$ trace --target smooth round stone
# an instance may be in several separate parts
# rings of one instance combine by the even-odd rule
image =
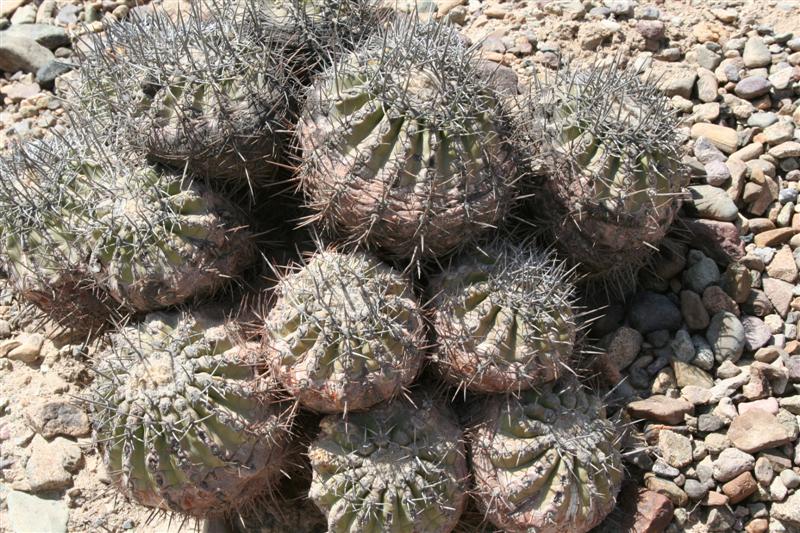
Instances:
[[[762,76],[750,76],[738,82],[734,90],[735,94],[741,98],[751,100],[768,93],[772,86],[769,80]]]
[[[797,200],[799,191],[794,188],[784,188],[779,191],[779,200],[783,205],[790,202],[794,202]]]
[[[747,121],[747,125],[751,127],[758,127],[763,129],[777,122],[779,117],[773,112],[758,112],[760,113],[755,113],[749,117]]]

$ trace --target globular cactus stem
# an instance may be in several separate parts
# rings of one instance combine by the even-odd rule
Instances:
[[[255,188],[273,183],[286,166],[286,154],[299,86],[288,45],[294,40],[292,34],[268,22],[256,1],[244,0],[235,2],[192,2],[189,13],[176,18],[157,8],[145,14],[132,14],[125,21],[110,25],[101,33],[90,38],[82,50],[74,98],[78,113],[89,114],[112,132],[121,149],[134,149],[155,161],[237,187]]]
[[[479,416],[471,437],[472,464],[479,503],[492,523],[508,532],[560,533],[565,531],[585,533],[600,523],[613,508],[623,476],[618,437],[599,400],[581,390],[575,383],[556,382],[514,395],[490,397]]]
[[[67,302],[67,306],[85,305],[83,315],[96,316],[109,307],[101,305],[109,294],[126,311],[145,312],[183,303],[193,298],[214,293],[251,265],[255,258],[254,237],[244,229],[242,212],[218,194],[184,176],[160,171],[136,158],[107,151],[93,129],[23,146],[18,156],[1,162],[7,178],[0,187],[0,202],[7,207],[0,216],[4,256],[15,284],[48,312],[63,305],[41,295],[63,294],[63,300],[85,285],[99,290],[93,302],[84,290],[76,301]]]
[[[342,241],[361,243],[392,258],[416,261],[449,253],[491,228],[506,215],[513,193],[516,168],[507,138],[507,116],[489,81],[477,74],[475,49],[467,47],[455,31],[433,22],[422,23],[409,19],[396,19],[350,54],[322,73],[309,93],[298,129],[298,141],[304,155],[299,178],[315,220]]]
[[[680,191],[688,175],[680,163],[680,140],[678,136],[677,118],[668,101],[655,85],[633,68],[621,69],[616,62],[582,68],[569,65],[552,74],[537,77],[521,107],[521,147],[546,178],[536,191],[533,216],[548,223],[559,250],[581,265],[589,280],[612,282],[634,279],[636,268],[641,267],[666,233],[680,205]]]
[[[128,497],[143,505],[200,517],[229,514],[268,490],[280,476],[288,447],[291,412],[274,402],[274,382],[255,374],[255,347],[239,344],[234,325],[225,323],[211,311],[151,313],[141,325],[122,328],[112,336],[109,348],[100,357],[90,395],[96,440],[102,452],[106,468],[118,489]]]
[[[571,358],[578,329],[576,322],[579,315],[574,306],[573,273],[550,252],[538,248],[532,243],[515,244],[507,240],[499,240],[485,246],[475,246],[456,257],[438,274],[430,280],[430,289],[435,315],[434,324],[438,342],[435,359],[439,369],[446,379],[468,390],[493,393],[519,391],[553,380],[563,373]]]
[[[460,428],[448,407],[431,399],[417,395],[411,399],[400,399],[364,413],[353,413],[344,418],[340,415],[328,415],[321,423],[321,433],[309,448],[313,477],[309,496],[328,516],[328,531],[334,533],[356,532],[373,533],[446,533],[454,530],[466,503],[467,466]]]
[[[278,285],[276,303],[266,318],[267,332],[265,350],[274,374],[305,407],[326,413],[362,410],[393,396],[416,378],[423,360],[425,348],[425,334],[424,323],[409,278],[365,252],[343,253],[324,251],[316,254],[299,270],[283,278]]]

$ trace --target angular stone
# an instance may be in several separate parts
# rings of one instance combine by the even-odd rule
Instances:
[[[793,297],[793,293],[794,285],[781,280],[766,277],[762,279],[762,284],[764,291],[778,314],[782,317],[786,317]]]
[[[70,471],[75,471],[80,463],[82,456],[80,449],[76,444],[61,437],[56,438],[53,442],[47,442],[41,436],[36,435],[31,445],[31,454],[26,464],[25,471],[32,492],[37,492],[62,489],[68,487],[72,484],[72,476]]]
[[[66,533],[69,515],[69,511],[66,502],[56,499],[44,498],[12,490],[7,495],[9,530],[18,533]]]
[[[688,495],[677,485],[671,481],[659,478],[651,473],[647,473],[644,480],[646,488],[663,495],[670,499],[674,505],[681,507],[686,505],[689,501]]]
[[[738,261],[745,256],[744,244],[741,240],[738,228],[733,223],[701,219],[694,219],[686,217],[680,217],[678,227],[684,227],[689,238],[689,244],[693,247],[702,251],[718,263],[725,265],[732,261]]]
[[[692,444],[690,439],[678,433],[664,429],[659,432],[658,443],[659,451],[662,458],[669,465],[676,468],[682,468],[687,466],[692,463]]]
[[[781,503],[773,502],[770,511],[770,517],[775,519],[780,520],[786,524],[800,528],[800,491],[788,497],[785,502]]]
[[[774,415],[778,414],[779,408],[778,401],[773,397],[746,402],[742,402],[738,404],[738,410],[739,414],[743,414],[751,410],[758,409]]]
[[[21,361],[28,364],[35,362],[39,357],[44,338],[41,334],[22,332],[15,339],[18,344],[6,353],[9,359]]]
[[[57,400],[35,405],[25,412],[32,427],[45,438],[49,439],[60,435],[74,437],[82,437],[90,434],[90,425],[88,415],[78,406],[65,401]]]
[[[780,446],[789,442],[790,438],[785,429],[780,423],[775,416],[760,410],[752,410],[736,417],[730,425],[727,435],[733,445],[740,450],[751,453]]]
[[[675,376],[677,385],[680,389],[689,386],[694,386],[707,389],[712,387],[715,383],[709,374],[693,365],[680,361],[672,361],[672,366]]]
[[[705,500],[704,500],[703,504],[710,507],[715,507],[727,505],[728,501],[728,497],[715,491],[710,491],[707,495]]]
[[[754,243],[759,247],[773,247],[789,241],[796,232],[793,228],[778,228],[777,229],[765,231],[759,234],[754,237]]]
[[[753,456],[735,448],[727,448],[720,453],[717,459],[714,461],[713,472],[714,479],[720,482],[726,482],[731,480],[743,473],[752,470],[756,461]]]
[[[662,533],[671,522],[674,512],[674,506],[669,498],[656,492],[642,488],[636,488],[633,483],[623,488],[618,501],[623,512],[621,524],[616,529],[612,528],[609,532],[644,533]]]
[[[683,423],[685,414],[692,413],[694,408],[692,404],[682,399],[676,399],[661,395],[653,395],[646,399],[632,402],[626,407],[633,418],[641,418],[673,425]]]
[[[783,246],[775,255],[772,261],[767,266],[767,272],[771,278],[779,279],[793,284],[797,279],[798,275],[798,268],[791,249],[789,246]]]
[[[745,331],[745,348],[750,351],[755,351],[766,345],[772,337],[771,331],[760,318],[752,316],[743,316],[741,321]]]

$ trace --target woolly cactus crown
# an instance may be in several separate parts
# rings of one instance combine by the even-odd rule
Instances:
[[[279,474],[287,443],[289,419],[270,399],[269,380],[257,379],[249,349],[236,343],[236,331],[209,312],[150,313],[141,325],[121,328],[111,339],[110,347],[100,358],[90,396],[96,438],[102,450],[107,470],[123,493],[144,505],[201,517],[211,514],[226,514],[267,489]]]
[[[576,338],[576,313],[573,307],[573,274],[551,253],[537,248],[531,243],[518,245],[507,241],[497,241],[484,247],[476,247],[459,255],[439,274],[431,279],[431,291],[436,312],[435,325],[439,343],[437,359],[446,378],[468,389],[486,392],[506,392],[529,388],[537,384],[555,379],[571,356]]]
[[[492,396],[479,418],[479,422],[471,440],[474,473],[479,500],[491,522],[507,531],[518,532],[533,530],[544,533],[556,533],[564,531],[586,532],[601,522],[614,506],[623,476],[617,437],[613,425],[607,420],[600,399],[587,395],[576,384],[561,383],[544,385],[534,390],[524,391],[518,396]]]
[[[460,430],[450,409],[430,399],[417,396],[412,400],[401,399],[364,413],[355,413],[345,418],[338,415],[328,415],[321,423],[321,433],[308,449],[314,474],[309,495],[328,516],[328,530],[334,533],[356,531],[375,533],[389,531],[396,533],[446,533],[453,530],[466,504],[465,484],[468,473]]]
[[[347,241],[364,243],[392,257],[415,260],[448,253],[495,224],[506,213],[516,170],[506,140],[505,112],[487,81],[476,74],[474,49],[467,47],[453,30],[435,23],[422,23],[409,19],[396,19],[348,56],[322,74],[309,95],[297,134],[304,158],[300,180],[316,217],[325,228]]]
[[[109,25],[101,34],[90,39],[81,61],[75,99],[81,112],[92,114],[108,128],[118,130],[116,137],[122,146],[129,146],[159,162],[238,185],[247,184],[251,187],[268,184],[281,170],[299,84],[291,61],[289,45],[295,37],[263,17],[260,6],[249,0],[192,5],[190,13],[174,19],[159,8],[143,15],[134,14],[123,22]]]
[[[282,279],[278,288],[278,300],[266,319],[269,334],[266,349],[275,375],[306,407],[323,412],[339,412],[364,409],[393,396],[417,377],[423,359],[425,338],[423,321],[410,281],[399,272],[370,255],[362,252],[347,254],[325,251],[315,254],[302,269]]]

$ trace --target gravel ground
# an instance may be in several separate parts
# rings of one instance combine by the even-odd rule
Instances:
[[[421,15],[448,19],[483,48],[485,58],[513,71],[522,86],[535,70],[551,69],[568,56],[574,61],[618,60],[655,77],[681,115],[691,182],[670,253],[664,252],[654,272],[642,274],[640,291],[625,302],[613,302],[592,332],[605,350],[606,373],[621,379],[608,401],[626,410],[634,430],[626,447],[628,479],[617,510],[597,530],[611,532],[705,531],[800,532],[800,339],[797,332],[800,303],[800,0],[638,2],[633,0],[493,1],[442,0],[419,2]],[[192,531],[194,524],[167,524],[144,509],[116,498],[91,443],[89,421],[82,405],[74,401],[91,379],[85,365],[96,348],[60,338],[30,310],[16,301],[0,280],[0,530],[63,531]],[[0,148],[17,139],[38,138],[64,118],[60,101],[51,90],[66,70],[57,59],[68,60],[75,40],[86,31],[101,31],[103,19],[124,19],[136,3],[5,0],[0,5],[0,96]]]

